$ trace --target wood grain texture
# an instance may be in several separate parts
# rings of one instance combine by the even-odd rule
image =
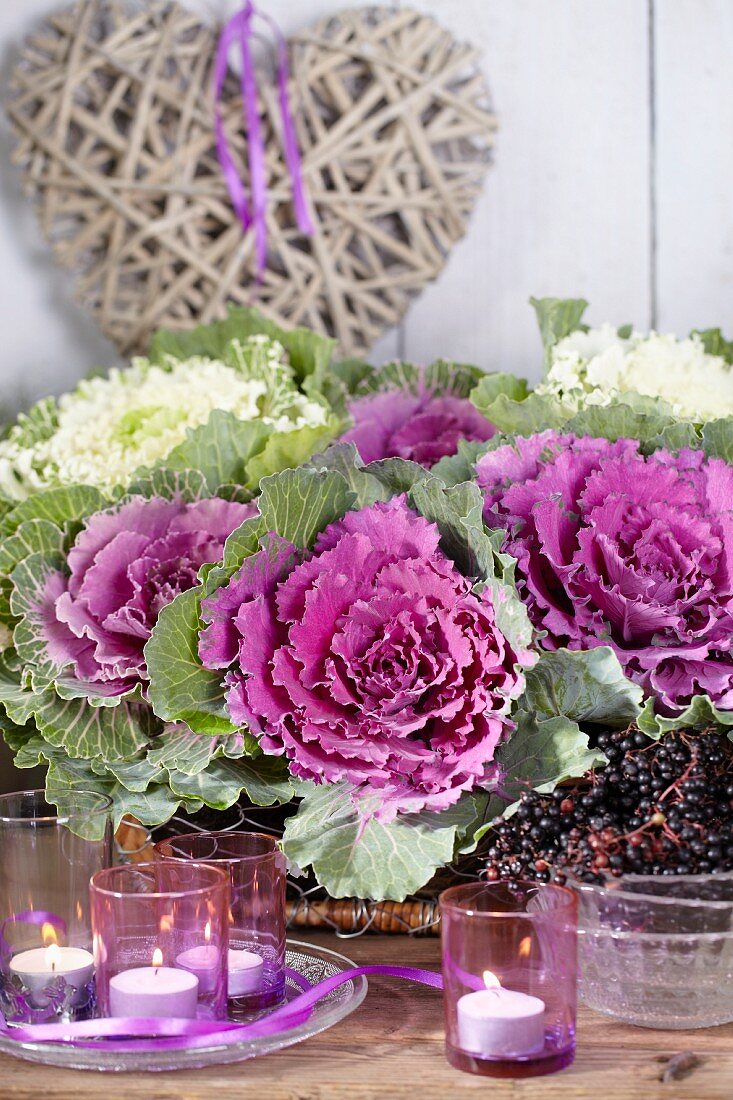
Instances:
[[[654,0],[655,23],[656,207],[658,328],[663,331],[675,328],[683,333],[692,327],[733,326],[733,203],[730,196],[733,170],[733,5],[730,0]]]
[[[663,1032],[627,1027],[590,1012],[581,1012],[576,1064],[555,1076],[518,1081],[499,1081],[462,1074],[450,1067],[443,1056],[442,1000],[435,991],[386,979],[372,979],[366,1002],[356,1013],[331,1030],[295,1048],[254,1061],[224,1067],[176,1073],[128,1074],[114,1080],[94,1074],[44,1068],[5,1057],[0,1059],[0,1097],[4,1100],[94,1100],[106,1094],[124,1095],[129,1100],[309,1100],[445,1100],[450,1097],[491,1096],[492,1100],[728,1100],[733,1090],[733,1025],[697,1032]],[[437,969],[440,963],[438,942],[375,936],[341,942],[324,933],[303,937],[322,946],[335,947],[359,963],[397,963]],[[695,1051],[701,1063],[685,1080],[664,1084],[659,1081],[664,1058],[684,1050]]]

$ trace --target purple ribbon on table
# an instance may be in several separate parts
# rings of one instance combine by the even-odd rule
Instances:
[[[278,57],[277,74],[285,159],[292,181],[294,210],[298,227],[305,235],[313,235],[314,228],[307,205],[300,154],[288,97],[289,72],[286,41],[273,20],[249,1],[225,24],[219,40],[214,69],[215,129],[217,154],[234,209],[245,231],[254,230],[257,282],[261,281],[267,261],[267,229],[266,222],[267,188],[264,145],[257,100],[257,87],[251,47],[253,19],[259,18],[268,24],[275,38]],[[244,185],[233,159],[226,136],[221,110],[223,88],[228,69],[228,54],[234,43],[239,45],[242,57],[240,81],[247,135],[251,194],[251,206],[248,201]]]
[[[148,1018],[107,1018],[75,1023],[44,1024],[10,1028],[4,1021],[0,1021],[0,1035],[23,1042],[53,1042],[84,1048],[93,1048],[114,1052],[151,1052],[165,1050],[185,1050],[214,1045],[230,1045],[288,1031],[306,1022],[318,1001],[354,978],[364,975],[391,976],[439,989],[443,987],[441,975],[431,971],[407,967],[383,965],[370,965],[348,969],[318,983],[264,1018],[250,1023],[240,1024],[231,1022]],[[299,984],[304,985],[303,977],[298,974]]]

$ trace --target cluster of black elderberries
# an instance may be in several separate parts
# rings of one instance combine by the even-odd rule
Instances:
[[[557,788],[552,794],[524,793],[516,813],[507,820],[497,818],[491,830],[485,875],[489,879],[522,879],[563,882],[570,876],[589,882],[601,882],[607,875],[638,874],[664,875],[710,873],[733,870],[733,745],[724,734],[678,730],[655,742],[636,730],[600,734],[597,743],[608,759],[608,765],[589,774],[583,781]]]

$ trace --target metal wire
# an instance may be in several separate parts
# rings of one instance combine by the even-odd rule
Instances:
[[[362,899],[345,899],[335,902],[319,884],[288,875],[288,927],[330,928],[338,938],[346,940],[359,937],[372,930],[415,936],[434,935],[439,925],[438,892],[457,880],[479,880],[482,867],[482,860],[475,854],[460,859],[445,868],[438,881],[419,895],[402,903],[369,901]],[[244,828],[281,837],[283,833],[282,818],[284,807],[257,807],[237,804],[222,814],[217,814],[217,819],[223,818],[226,823],[216,822],[217,831],[234,831]],[[201,820],[176,813],[165,825],[145,831],[145,843],[135,850],[137,854],[157,839],[187,832],[211,832],[212,823],[205,820]],[[136,853],[127,851],[123,854],[128,857]],[[335,908],[338,913],[338,920],[333,912]]]

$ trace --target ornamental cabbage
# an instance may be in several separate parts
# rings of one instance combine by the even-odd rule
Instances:
[[[161,464],[192,430],[206,424],[214,410],[221,410],[243,421],[258,420],[276,432],[291,433],[303,428],[324,428],[330,415],[326,401],[300,393],[281,343],[260,334],[229,341],[220,359],[196,356],[180,361],[164,355],[162,365],[136,358],[126,370],[112,369],[106,376],[89,378],[56,402],[49,398],[21,417],[0,446],[0,492],[13,499],[23,499],[32,493],[55,485],[79,483],[96,486],[106,491],[128,483],[136,470]]]
[[[247,559],[230,581],[202,603],[203,630],[198,651],[206,668],[225,670],[227,708],[232,721],[258,735],[264,752],[288,757],[292,775],[319,783],[346,780],[365,794],[378,793],[376,816],[389,821],[399,812],[443,809],[494,774],[493,753],[513,728],[507,712],[525,684],[520,666],[534,662],[528,651],[514,648],[497,624],[495,603],[489,586],[478,592],[439,548],[439,528],[409,508],[403,495],[347,514],[320,533],[312,553],[297,549],[285,539],[270,535],[261,550]]]
[[[347,367],[345,381],[351,395],[347,408],[353,425],[341,438],[342,442],[354,444],[365,463],[391,458],[398,458],[415,462],[425,467],[432,467],[443,458],[455,455],[461,441],[482,442],[489,440],[495,433],[495,426],[473,406],[469,396],[484,373],[476,367],[439,359],[425,368],[403,361],[392,362],[377,370],[364,363],[350,363],[352,374],[348,374],[349,363],[334,365],[337,372]]]
[[[133,497],[123,504],[91,515],[86,519],[61,568],[37,568],[23,571],[22,586],[10,605],[23,616],[18,651],[22,661],[75,682],[83,693],[112,699],[129,693],[148,680],[144,649],[161,610],[180,593],[197,586],[200,566],[219,560],[227,536],[256,510],[254,505],[209,498],[186,504],[179,500]]]
[[[342,441],[354,443],[365,462],[394,457],[411,460],[430,468],[442,458],[455,454],[460,440],[485,441],[492,437],[495,430],[492,424],[480,414],[467,398],[449,394],[436,394],[426,390],[416,393],[389,390],[356,398],[349,403],[348,410],[354,426],[342,436]]]
[[[506,529],[503,548],[517,559],[518,588],[545,649],[613,647],[626,673],[649,696],[656,696],[663,713],[675,714],[705,693],[721,710],[733,709],[733,468],[720,458],[707,459],[703,451],[685,450],[676,455],[662,449],[644,457],[637,441],[579,438],[548,431],[490,450],[477,463],[477,479],[485,497],[484,519],[489,527]]]
[[[574,331],[548,349],[548,370],[544,380],[534,391],[539,396],[556,397],[571,411],[578,411],[588,405],[607,406],[629,394],[662,399],[677,417],[701,424],[709,420],[733,415],[733,366],[721,355],[709,354],[701,337],[695,334],[683,339],[654,332],[647,334],[635,331],[623,336],[609,323],[598,328]]]

